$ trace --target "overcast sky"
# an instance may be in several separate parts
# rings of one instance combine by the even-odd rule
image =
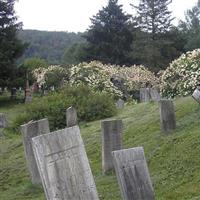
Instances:
[[[83,32],[89,27],[90,23],[90,18],[98,12],[102,7],[107,5],[108,0],[18,0],[15,5],[16,14],[19,18],[19,21],[23,21],[23,29],[32,29],[54,31]],[[172,12],[173,16],[177,18],[174,23],[176,24],[179,19],[184,19],[184,12],[194,6],[197,2],[197,0],[172,0],[172,4],[170,5],[170,9],[173,13]],[[124,5],[124,10],[130,14],[134,13],[133,9],[128,5],[131,3],[137,2],[137,0],[119,0],[119,3]]]

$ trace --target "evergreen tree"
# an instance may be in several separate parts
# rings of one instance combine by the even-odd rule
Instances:
[[[173,49],[173,54],[179,54],[176,52],[174,52],[174,42],[168,38],[172,25],[171,23],[174,18],[171,17],[171,13],[168,9],[168,6],[171,2],[171,0],[140,0],[139,5],[137,6],[131,5],[136,9],[137,13],[134,19],[135,24],[138,29],[137,34],[135,38],[136,39],[135,44],[133,47],[133,55],[140,63],[145,65],[154,71],[158,71],[162,68],[166,67],[166,63],[167,65],[175,55],[169,55],[170,49]],[[168,50],[166,53],[166,49]]]
[[[17,18],[15,15],[14,6],[15,0],[0,0],[0,86],[8,86],[11,82],[13,79],[16,73],[17,68],[16,67],[15,62],[18,57],[21,56],[25,48],[25,45],[21,43],[21,42],[17,37],[18,30],[20,30],[22,26],[22,24],[21,23],[17,23]]]
[[[184,33],[186,39],[186,43],[184,47],[186,51],[192,50],[196,48],[200,48],[200,0],[198,0],[197,4],[191,9],[186,11],[185,16],[185,21],[180,21],[179,25],[179,29]]]
[[[91,20],[92,24],[89,29],[86,36],[85,36],[89,45],[87,49],[88,55],[88,60],[99,60],[105,63],[120,64],[128,64],[128,53],[131,48],[132,38],[132,34],[130,30],[130,22],[129,24],[130,15],[124,13],[122,9],[122,5],[118,5],[118,0],[109,0],[108,5],[98,12]]]

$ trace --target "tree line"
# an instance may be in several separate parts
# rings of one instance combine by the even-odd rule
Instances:
[[[27,66],[35,62],[40,62],[35,58],[31,60],[23,62],[25,58],[35,57],[42,58],[41,63],[44,63],[44,60],[50,64],[61,64],[69,65],[78,63],[84,61],[98,60],[106,64],[107,63],[129,66],[135,64],[143,64],[152,71],[157,72],[162,69],[165,69],[170,62],[182,53],[196,48],[200,48],[200,0],[194,5],[192,9],[188,10],[185,15],[185,20],[179,22],[179,26],[174,26],[172,23],[174,19],[168,8],[172,0],[140,0],[138,5],[130,4],[135,11],[135,15],[128,14],[123,10],[123,6],[118,3],[118,0],[108,0],[107,5],[100,10],[96,15],[91,18],[91,25],[85,33],[67,33],[53,32],[53,33],[29,30],[30,31],[22,31],[22,23],[17,22],[17,18],[15,14],[14,7],[15,0],[0,0],[0,86],[16,85],[16,79],[23,76],[27,70]]]

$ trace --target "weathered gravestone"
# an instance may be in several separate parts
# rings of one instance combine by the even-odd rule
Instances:
[[[0,113],[0,128],[6,128],[8,123],[7,122],[6,115],[4,113]]]
[[[200,86],[198,86],[197,89],[196,88],[192,95],[193,98],[199,103],[200,103]]]
[[[71,107],[68,108],[66,112],[66,121],[67,127],[71,127],[77,125],[78,124],[77,121],[77,113],[75,108],[71,106]]]
[[[140,102],[149,102],[151,98],[150,95],[150,88],[141,88],[140,91]]]
[[[69,128],[36,137],[32,139],[33,147],[34,152],[39,170],[42,179],[43,187],[45,191],[46,196],[48,200],[99,200],[95,184],[90,167],[84,146],[80,133],[79,126],[74,126]]]
[[[112,154],[111,156],[112,151],[116,150],[120,150],[122,147],[122,135],[123,127],[122,120],[106,120],[101,122],[102,138],[102,168],[104,173],[114,168],[113,167]]]
[[[35,184],[41,183],[41,181],[39,173],[35,159],[33,152],[32,145],[32,138],[37,136],[40,135],[45,134],[50,132],[49,128],[49,124],[48,119],[43,119],[36,121],[32,121],[28,123],[21,126],[21,131],[23,136],[23,140],[25,155],[27,163],[28,169],[32,183]]]
[[[153,88],[150,88],[150,96],[151,100],[156,101],[160,101],[161,97],[157,89]]]
[[[17,96],[17,90],[14,86],[11,90],[11,99],[15,100]]]
[[[175,129],[176,127],[175,111],[174,108],[173,101],[165,99],[163,99],[159,101],[160,117],[161,128],[163,132],[169,132]]]
[[[116,107],[120,109],[124,108],[124,102],[125,104],[124,100],[120,99],[116,102]]]
[[[124,200],[154,200],[154,194],[153,189],[146,162],[143,147],[139,147],[135,148],[120,150],[112,152],[113,160],[115,169],[117,176],[118,182],[120,186],[121,193]]]

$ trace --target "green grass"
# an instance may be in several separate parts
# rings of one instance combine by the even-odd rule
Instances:
[[[177,125],[177,129],[173,133],[166,135],[160,131],[158,104],[154,103],[146,103],[135,105],[130,105],[119,111],[118,115],[113,118],[122,118],[124,125],[123,144],[124,148],[129,148],[139,146],[143,146],[145,150],[145,154],[147,161],[157,200],[200,200],[200,106],[190,97],[177,99],[175,102]],[[0,199],[3,200],[41,200],[45,199],[41,186],[32,186],[29,180],[24,157],[21,136],[11,131],[7,131],[4,137],[0,139]],[[80,124],[81,132],[97,187],[100,199],[105,200],[121,200],[119,188],[114,171],[112,171],[105,175],[102,174],[101,167],[101,144],[100,121]],[[7,107],[0,107],[0,112],[4,111],[7,113],[11,122],[23,109],[23,104],[13,105],[8,104]]]

